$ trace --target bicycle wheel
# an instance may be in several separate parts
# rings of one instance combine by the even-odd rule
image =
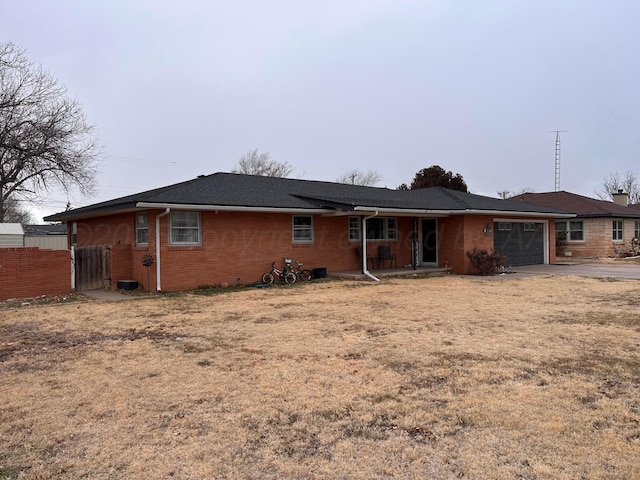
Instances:
[[[268,272],[264,274],[262,278],[262,281],[267,284],[272,284],[274,281],[274,275],[270,272]]]
[[[286,283],[292,284],[295,283],[296,279],[296,275],[292,272],[287,272],[284,278]]]
[[[299,271],[298,275],[302,280],[309,281],[311,280],[313,276],[311,271],[307,269],[306,269]]]

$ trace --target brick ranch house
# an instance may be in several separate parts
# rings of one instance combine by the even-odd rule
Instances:
[[[404,191],[325,182],[223,173],[216,173],[180,183],[52,215],[44,220],[66,222],[70,245],[75,247],[106,246],[110,252],[109,278],[105,286],[114,288],[120,279],[134,279],[147,289],[180,290],[205,285],[248,283],[258,280],[274,261],[281,266],[283,257],[291,257],[303,263],[306,268],[326,268],[328,273],[355,270],[375,274],[376,265],[360,259],[378,252],[378,246],[387,245],[396,256],[398,268],[409,266],[450,266],[455,273],[472,273],[472,267],[465,253],[476,247],[504,252],[512,265],[552,262],[555,257],[555,220],[572,216],[559,210],[438,188]],[[154,258],[153,267],[143,266],[144,255]]]
[[[628,195],[621,191],[613,194],[614,201],[605,201],[579,195],[564,191],[540,193],[528,193],[516,196],[510,199],[555,208],[575,213],[576,218],[556,220],[557,250],[558,256],[585,257],[613,257],[629,249],[631,240],[640,238],[640,205],[628,205]]]

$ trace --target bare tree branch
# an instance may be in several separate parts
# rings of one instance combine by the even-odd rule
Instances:
[[[370,170],[366,172],[358,169],[354,169],[347,172],[336,179],[337,184],[338,183],[367,186],[373,186],[380,182],[381,178],[379,174],[375,170]]]
[[[279,162],[272,160],[269,153],[259,153],[257,149],[251,150],[240,158],[236,167],[231,172],[236,173],[260,176],[276,177],[280,177],[284,178],[289,176],[294,169],[292,165],[287,162]]]
[[[632,171],[628,171],[623,175],[616,171],[610,173],[609,177],[603,179],[602,188],[601,190],[596,192],[596,195],[602,200],[613,200],[613,194],[621,190],[628,194],[629,204],[635,204],[640,203],[640,179]]]
[[[531,187],[527,187],[517,191],[506,190],[498,191],[497,193],[499,198],[503,199],[507,199],[520,195],[527,193],[535,193],[535,189],[529,188]]]
[[[0,43],[0,222],[4,204],[11,196],[16,200],[36,200],[53,188],[61,187],[66,190],[77,188],[83,194],[87,195],[93,192],[95,178],[100,147],[97,143],[94,126],[88,123],[78,101],[68,97],[66,89],[58,84],[55,78],[38,65],[28,60],[24,51],[12,43]]]

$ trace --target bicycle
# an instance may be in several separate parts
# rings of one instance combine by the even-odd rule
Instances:
[[[296,266],[294,269],[292,266],[292,270],[298,279],[305,281],[309,281],[311,280],[313,276],[311,271],[307,269],[302,269],[303,264],[295,260]]]
[[[267,284],[272,284],[275,280],[276,277],[290,284],[295,283],[297,276],[292,270],[290,265],[287,265],[286,260],[283,270],[278,270],[275,266],[276,261],[272,262],[271,271],[265,273],[262,277],[262,281]]]

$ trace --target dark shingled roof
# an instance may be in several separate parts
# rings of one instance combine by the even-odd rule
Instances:
[[[614,202],[595,199],[564,191],[557,192],[535,193],[525,193],[512,198],[511,200],[521,201],[533,204],[561,209],[573,213],[582,218],[597,217],[632,217],[636,218],[640,216],[640,210],[634,206],[626,206],[615,204]]]
[[[26,236],[37,236],[60,235],[67,235],[67,226],[61,223],[59,224],[55,224],[35,225],[37,224],[24,225],[24,231]]]
[[[327,182],[225,173],[215,173],[188,181],[48,216],[45,221],[62,221],[111,213],[119,211],[135,209],[139,203],[154,204],[161,208],[165,205],[240,207],[251,208],[269,208],[286,210],[303,209],[320,209],[350,211],[357,207],[388,209],[425,210],[448,212],[483,211],[521,212],[563,215],[568,212],[559,209],[532,205],[522,202],[517,202],[481,196],[437,187],[425,189],[404,191]]]

